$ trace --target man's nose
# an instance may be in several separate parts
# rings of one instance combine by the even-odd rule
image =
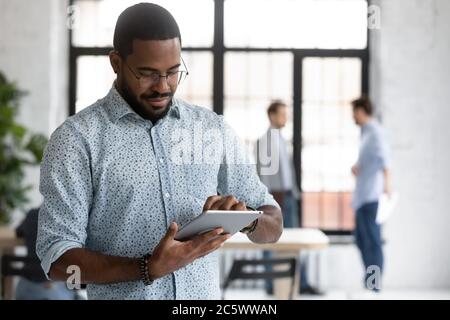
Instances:
[[[153,85],[153,87],[154,91],[161,92],[166,92],[170,90],[170,87],[168,83],[168,78],[163,76],[164,77],[160,77],[158,82]]]

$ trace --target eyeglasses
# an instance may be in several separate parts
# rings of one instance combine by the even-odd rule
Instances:
[[[185,70],[170,71],[165,74],[167,75],[162,75],[158,72],[150,72],[138,71],[138,74],[130,67],[126,61],[124,61],[127,66],[131,72],[139,82],[141,88],[147,88],[159,83],[161,78],[165,78],[169,86],[172,85],[181,84],[189,74],[185,62],[181,56],[182,63]]]

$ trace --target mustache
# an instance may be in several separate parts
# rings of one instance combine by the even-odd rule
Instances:
[[[142,95],[142,98],[147,99],[160,99],[168,97],[170,98],[173,97],[173,93],[172,92],[168,92],[164,93],[155,92],[149,95]]]

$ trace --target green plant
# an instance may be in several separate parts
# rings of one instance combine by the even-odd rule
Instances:
[[[17,208],[22,208],[28,202],[27,193],[31,188],[31,186],[24,185],[24,170],[26,165],[36,165],[40,163],[47,140],[46,136],[39,134],[29,134],[27,129],[15,121],[19,107],[19,100],[25,93],[17,88],[15,83],[7,81],[6,77],[0,71],[0,224],[5,224],[9,222],[12,211]]]

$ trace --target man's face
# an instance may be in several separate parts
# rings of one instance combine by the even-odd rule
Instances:
[[[360,126],[364,123],[364,119],[366,118],[365,112],[360,108],[357,108],[353,110],[353,118],[355,122],[356,125]]]
[[[178,38],[164,40],[134,40],[132,53],[124,59],[117,56],[111,60],[114,68],[114,63],[113,59],[120,59],[119,64],[117,80],[118,89],[124,98],[136,112],[144,118],[156,121],[163,117],[168,111],[171,100],[177,89],[177,81],[169,81],[165,77],[160,77],[159,81],[143,86],[141,81],[136,78],[136,75],[140,77],[144,75],[148,75],[155,72],[161,75],[176,71],[180,69],[180,43]]]
[[[276,112],[271,114],[270,119],[271,125],[274,127],[279,129],[284,127],[286,125],[287,119],[287,109],[285,105],[278,107],[277,111]]]

